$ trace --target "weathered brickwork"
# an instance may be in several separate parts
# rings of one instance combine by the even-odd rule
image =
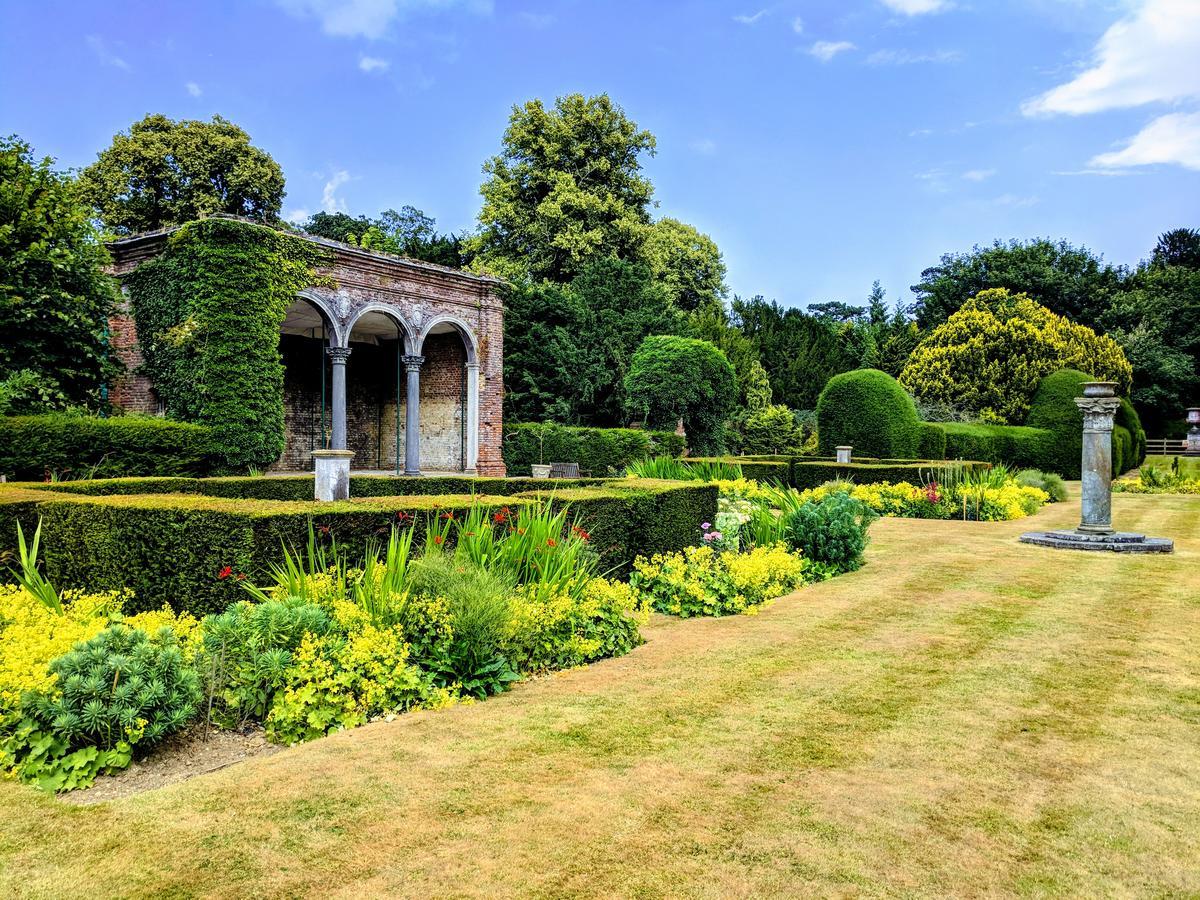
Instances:
[[[469,443],[468,363],[478,365],[478,471],[482,475],[505,475],[501,451],[502,413],[503,306],[497,292],[499,282],[440,266],[393,257],[316,238],[308,238],[330,253],[330,263],[321,269],[322,283],[302,292],[302,297],[323,314],[330,344],[352,348],[346,367],[347,447],[355,452],[355,468],[392,469],[396,467],[397,433],[396,341],[379,339],[378,344],[359,342],[353,332],[356,320],[369,313],[387,315],[403,331],[403,354],[426,357],[420,371],[420,460],[423,471],[459,471],[466,467]],[[280,345],[286,369],[284,393],[287,448],[272,468],[284,470],[311,470],[311,453],[321,443],[321,341],[284,334]],[[136,372],[141,360],[131,319],[123,312],[110,320],[114,349],[129,368],[126,377],[112,387],[112,395],[124,408],[153,413],[159,407],[148,380]],[[113,273],[120,277],[160,252],[170,231],[121,240],[110,245],[114,258]],[[404,457],[405,374],[400,371],[400,458]],[[324,417],[326,440],[333,430],[327,392]],[[329,387],[329,362],[325,359],[327,391]]]
[[[109,387],[109,399],[117,407],[127,412],[146,414],[158,414],[159,403],[149,378],[138,371],[144,359],[137,341],[136,328],[127,307],[128,301],[123,299],[116,312],[109,320],[109,344],[114,356],[124,365],[124,371]]]

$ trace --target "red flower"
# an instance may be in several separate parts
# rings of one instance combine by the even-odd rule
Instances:
[[[327,525],[321,525],[316,528],[318,532],[324,535],[329,535],[331,532],[331,526]]]
[[[526,534],[526,529],[522,528],[517,528],[517,533],[522,536]]]
[[[553,547],[557,546],[557,542],[552,538],[548,538],[550,539],[547,539],[547,544],[549,547]]]
[[[410,514],[404,511],[400,511],[397,513],[397,517],[400,522],[404,522],[409,520],[413,517]]]
[[[236,576],[236,580],[240,581],[245,580],[246,576],[244,573],[240,573]]]
[[[434,537],[434,541],[435,545],[442,545],[446,539],[442,536],[438,535]]]
[[[441,518],[448,520],[454,520],[455,517],[453,512],[448,511],[442,514]]]
[[[226,564],[218,573],[218,577],[220,580],[224,580],[231,576],[233,573],[232,567]]]

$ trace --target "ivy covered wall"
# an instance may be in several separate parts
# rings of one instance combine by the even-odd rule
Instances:
[[[148,375],[170,418],[212,426],[231,469],[269,465],[284,449],[283,368],[279,352],[280,328],[297,291],[321,282],[314,270],[327,256],[320,248],[287,233],[237,220],[207,219],[185,224],[170,236],[166,250],[128,275],[125,282]]]

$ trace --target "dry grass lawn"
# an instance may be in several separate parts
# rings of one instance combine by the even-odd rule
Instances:
[[[1119,525],[1177,539],[1172,558],[1070,553],[1017,544],[1022,530],[1072,525],[1077,502],[1047,508],[1036,518],[1008,524],[881,521],[865,569],[781,600],[759,615],[720,620],[655,621],[647,645],[629,656],[525,685],[492,701],[368,726],[140,796],[78,808],[11,783],[0,784],[0,896],[502,896],[957,895],[1200,896],[1200,497],[1116,496]]]

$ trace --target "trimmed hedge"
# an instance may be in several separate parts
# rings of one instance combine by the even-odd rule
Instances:
[[[15,521],[30,529],[41,516],[46,573],[56,587],[98,590],[129,588],[136,594],[129,611],[157,608],[165,601],[175,609],[201,615],[222,609],[243,596],[236,575],[259,581],[280,558],[282,545],[305,546],[310,521],[320,534],[336,540],[354,558],[370,539],[384,538],[393,524],[411,517],[420,544],[428,515],[465,512],[474,501],[493,509],[528,503],[541,496],[558,505],[567,503],[591,537],[606,570],[625,573],[637,555],[676,551],[700,540],[700,522],[716,517],[717,488],[709,484],[616,479],[591,487],[563,487],[558,483],[515,480],[505,495],[460,493],[418,496],[363,496],[337,503],[207,496],[199,493],[85,494],[11,486],[0,489],[0,526],[5,544],[15,544]],[[277,479],[221,479],[225,485],[260,485]],[[226,565],[233,569],[230,578],[218,577]]]
[[[947,435],[944,429],[937,423],[919,422],[918,454],[921,458],[931,460],[947,459]],[[983,458],[978,456],[966,455],[964,456],[952,456],[952,458],[959,458],[977,460]]]
[[[819,447],[822,455],[833,455],[837,445],[851,445],[858,454],[880,457],[916,458],[921,444],[921,427],[914,401],[892,376],[876,369],[862,369],[839,374],[830,379],[821,393],[817,405]]]
[[[546,462],[574,462],[579,464],[581,475],[600,477],[608,476],[610,468],[620,474],[631,461],[653,456],[680,456],[685,448],[685,438],[672,432],[634,429],[577,427],[560,425],[513,424],[505,425],[502,453],[509,475],[522,476],[531,474],[531,465],[539,462],[539,432],[545,428],[545,435],[540,448],[540,459]]]
[[[216,446],[212,429],[203,426],[150,417],[126,417],[104,418],[57,414],[0,418],[0,473],[16,478],[41,480],[49,472],[78,475],[87,472],[101,477],[130,476],[204,475],[221,470],[224,455]]]
[[[1053,431],[1054,438],[1046,448],[1046,454],[1038,468],[1059,474],[1066,479],[1080,479],[1082,450],[1082,413],[1074,402],[1076,397],[1083,397],[1083,384],[1093,380],[1091,376],[1077,370],[1063,369],[1048,376],[1041,382],[1034,396],[1026,422],[1027,426]]]
[[[835,462],[797,460],[794,468],[793,485],[800,490],[816,487],[835,479],[851,480],[858,484],[905,481],[917,484],[929,479],[943,480],[943,476],[936,474],[952,468],[987,468],[990,463],[968,461],[964,462],[937,460],[909,461],[885,463],[859,463],[840,464]]]
[[[1124,468],[1120,469],[1121,474],[1131,469],[1139,467],[1146,459],[1147,437],[1139,416],[1133,404],[1126,398],[1121,398],[1121,404],[1114,418],[1115,425],[1128,429],[1131,437],[1131,454],[1126,455]]]
[[[1053,453],[1055,434],[1047,430],[1025,426],[1010,426],[955,423],[940,423],[939,427],[946,439],[945,457],[949,459],[965,459],[1005,464],[1017,468],[1045,468],[1046,461]]]

